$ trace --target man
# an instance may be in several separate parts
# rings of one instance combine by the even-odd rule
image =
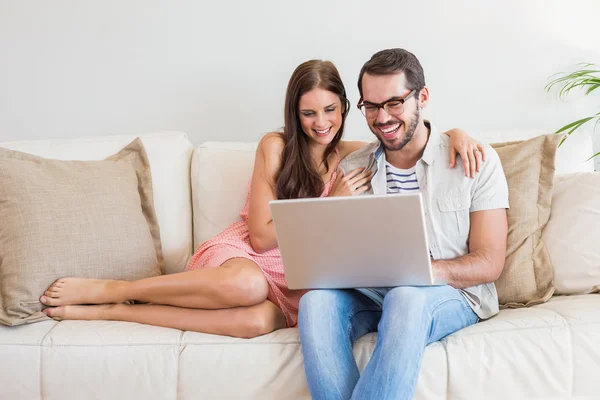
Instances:
[[[362,165],[373,170],[372,192],[377,194],[421,191],[423,200],[434,278],[448,284],[443,286],[342,290],[317,290],[307,293],[300,302],[299,327],[309,388],[313,399],[411,399],[414,394],[424,350],[427,345],[483,319],[490,318],[498,312],[498,301],[494,282],[501,274],[505,259],[507,228],[508,188],[500,161],[494,150],[486,147],[487,159],[476,179],[468,179],[460,168],[450,169],[448,138],[423,119],[422,110],[428,105],[429,95],[421,65],[413,54],[403,49],[389,49],[377,53],[362,67],[358,82],[361,99],[358,106],[378,141],[348,156],[341,166],[345,172]],[[367,333],[379,331],[375,351],[361,376],[352,353],[353,342]]]

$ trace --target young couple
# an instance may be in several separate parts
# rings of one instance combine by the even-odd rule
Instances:
[[[185,272],[130,282],[67,278],[56,280],[41,298],[46,314],[55,319],[115,320],[136,322],[179,329],[250,338],[286,327],[299,326],[309,390],[314,399],[409,399],[413,396],[424,350],[428,344],[499,312],[494,283],[504,266],[507,229],[508,190],[500,161],[493,149],[483,146],[458,129],[441,134],[421,115],[430,97],[421,65],[413,54],[400,48],[378,51],[361,69],[357,85],[361,96],[358,107],[378,141],[371,143],[341,141],[350,105],[341,79],[333,63],[314,60],[299,65],[289,81],[285,102],[285,126],[283,132],[265,134],[258,146],[252,180],[240,220],[197,249]],[[434,275],[448,284],[444,286],[338,290],[290,291],[287,287],[268,202],[277,199],[393,193],[420,190],[423,196]],[[367,333],[379,331],[375,352],[361,375],[352,354],[353,342]],[[123,304],[130,299],[148,304]],[[376,169],[364,169],[375,161]],[[455,162],[459,154],[463,163]]]

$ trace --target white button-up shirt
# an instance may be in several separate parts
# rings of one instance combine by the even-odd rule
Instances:
[[[422,197],[430,251],[434,259],[453,259],[469,254],[470,213],[483,210],[504,209],[509,207],[507,183],[499,157],[493,148],[486,146],[486,159],[480,171],[474,179],[465,176],[462,162],[457,162],[454,168],[449,168],[450,140],[448,136],[440,133],[432,126],[426,123],[430,129],[430,136],[422,157],[416,164],[416,174]],[[387,190],[385,150],[378,141],[351,154],[344,159],[340,166],[346,173],[354,169],[365,166],[373,171],[372,190],[365,194],[386,194]],[[479,317],[484,320],[496,314],[499,310],[497,292],[493,282],[459,290]]]

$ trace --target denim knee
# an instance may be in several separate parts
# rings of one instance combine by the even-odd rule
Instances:
[[[335,307],[336,309],[338,294],[336,290],[312,290],[303,295],[299,304],[299,312],[309,315],[316,313],[320,315],[331,312]]]
[[[416,287],[405,286],[407,287],[397,287],[389,291],[384,298],[384,308],[393,308],[400,307],[401,309],[413,312],[417,310],[423,310],[427,303],[427,295],[423,289]]]

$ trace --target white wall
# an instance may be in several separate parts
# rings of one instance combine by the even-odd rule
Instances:
[[[0,0],[0,141],[28,138],[69,137],[142,132],[165,129],[184,130],[196,144],[206,140],[256,140],[263,133],[281,126],[284,93],[289,76],[297,64],[311,58],[331,59],[339,68],[353,104],[358,100],[356,81],[360,67],[375,51],[388,47],[404,47],[414,52],[423,63],[432,98],[427,114],[440,128],[461,127],[474,134],[481,130],[539,129],[551,132],[564,124],[599,111],[600,96],[587,97],[571,95],[566,103],[543,91],[550,74],[570,69],[575,62],[600,62],[600,2],[595,0],[508,0],[492,2],[457,0],[412,1],[390,0],[367,1],[285,0],[242,1],[72,0],[36,1]],[[347,138],[371,139],[371,135],[356,108],[349,118]]]

